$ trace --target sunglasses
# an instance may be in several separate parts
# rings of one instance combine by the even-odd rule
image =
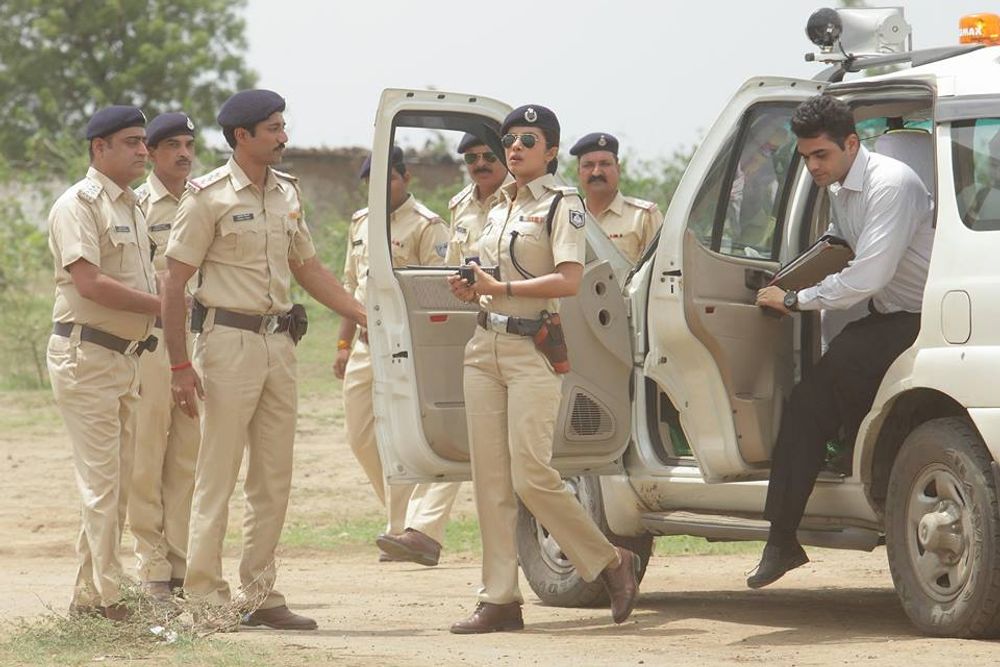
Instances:
[[[535,134],[528,133],[517,135],[518,134],[507,133],[501,139],[501,143],[504,148],[510,148],[519,138],[525,149],[530,149],[536,145],[538,138]]]
[[[471,165],[475,164],[479,160],[480,156],[486,163],[495,163],[498,159],[496,155],[488,150],[480,153],[470,152],[464,153],[463,157],[466,164]]]

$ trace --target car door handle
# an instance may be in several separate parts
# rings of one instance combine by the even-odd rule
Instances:
[[[774,277],[775,273],[762,269],[751,269],[749,268],[745,270],[745,285],[747,289],[755,292],[769,285]]]

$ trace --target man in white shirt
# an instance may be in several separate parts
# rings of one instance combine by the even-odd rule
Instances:
[[[759,291],[756,304],[786,314],[796,311],[831,309],[840,311],[867,300],[870,315],[851,323],[832,340],[828,350],[811,373],[794,388],[784,411],[774,450],[764,515],[772,524],[760,563],[746,582],[751,589],[768,585],[809,560],[795,535],[824,459],[826,442],[843,428],[851,442],[870,407],[884,375],[897,356],[912,345],[919,331],[921,306],[933,241],[933,200],[917,174],[901,161],[869,152],[860,144],[849,105],[833,97],[822,95],[807,100],[795,112],[790,125],[797,138],[797,148],[818,187],[828,187],[834,217],[829,232],[848,241],[856,258],[843,270],[798,293],[771,286]]]

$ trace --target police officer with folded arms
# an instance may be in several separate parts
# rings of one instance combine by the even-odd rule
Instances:
[[[500,187],[511,179],[503,163],[481,139],[470,133],[465,133],[456,150],[463,157],[471,182],[451,199],[449,203],[451,236],[445,263],[449,266],[459,266],[472,259],[478,263],[478,240],[488,213],[498,201]]]
[[[620,171],[618,139],[609,133],[595,132],[583,136],[570,150],[570,154],[578,158],[578,177],[585,194],[585,204],[588,211],[613,243],[632,264],[636,264],[662,224],[663,216],[655,203],[638,198],[624,195],[619,191]]]
[[[576,295],[582,278],[586,246],[584,205],[574,188],[561,186],[555,177],[560,133],[559,121],[552,111],[540,105],[524,105],[511,112],[500,127],[507,166],[516,181],[502,188],[501,203],[490,212],[478,244],[483,267],[499,267],[499,280],[473,263],[474,283],[456,275],[448,279],[455,297],[481,305],[478,324],[465,350],[464,388],[474,489],[483,547],[482,585],[478,605],[470,617],[451,626],[452,633],[465,634],[523,629],[515,533],[518,497],[555,539],[585,581],[601,579],[609,591],[613,620],[619,624],[629,617],[638,595],[638,555],[610,543],[550,465],[555,422],[563,393],[560,372],[567,371],[564,345],[559,350],[558,298]]]
[[[137,445],[128,510],[129,525],[134,536],[138,575],[145,591],[156,599],[169,600],[172,591],[183,586],[195,463],[200,436],[198,420],[185,414],[171,397],[169,364],[165,344],[140,358],[140,399],[138,416]],[[189,116],[181,111],[159,114],[147,126],[146,142],[153,169],[145,182],[136,192],[145,217],[153,254],[153,264],[161,283],[166,271],[165,252],[170,231],[195,158],[195,126]],[[156,336],[163,337],[157,320]],[[189,352],[193,341],[189,334],[187,343]]]
[[[757,304],[785,315],[796,311],[843,310],[867,300],[869,315],[846,326],[810,373],[794,388],[784,410],[774,450],[764,515],[771,525],[762,558],[747,583],[752,589],[766,586],[809,560],[795,536],[825,457],[825,444],[843,429],[852,443],[888,368],[899,355],[913,344],[920,328],[920,314],[933,242],[932,197],[917,174],[908,165],[887,156],[871,153],[860,143],[850,106],[833,96],[820,95],[803,102],[792,115],[791,128],[797,139],[797,149],[817,186],[829,189],[833,220],[828,233],[846,240],[856,256],[846,268],[801,291],[786,291],[770,285],[757,294]]]
[[[82,498],[81,527],[77,544],[78,568],[70,612],[99,614],[113,620],[124,620],[130,612],[122,602],[123,570],[118,552],[125,518],[136,433],[136,419],[140,385],[139,356],[155,347],[156,339],[151,335],[155,317],[160,309],[145,222],[130,184],[144,175],[147,152],[145,144],[145,116],[133,106],[112,106],[96,111],[85,129],[91,161],[86,176],[58,197],[49,214],[49,246],[54,259],[55,293],[53,333],[47,346],[47,363],[55,400],[71,440],[77,484]]]
[[[225,165],[189,184],[171,231],[166,253],[168,269],[164,297],[163,322],[171,363],[173,396],[180,408],[193,417],[201,410],[202,441],[197,459],[184,592],[205,605],[226,605],[231,599],[229,586],[222,576],[222,550],[230,503],[245,448],[248,460],[244,490],[246,501],[240,569],[241,604],[257,608],[245,616],[242,623],[282,629],[315,630],[316,621],[289,611],[284,596],[275,589],[275,552],[284,522],[290,490],[297,405],[295,342],[305,333],[304,313],[291,303],[291,277],[322,304],[364,325],[364,309],[319,262],[304,218],[297,180],[272,168],[280,162],[287,139],[284,119],[285,99],[271,90],[244,90],[230,97],[219,110],[218,121],[234,155]],[[191,330],[198,332],[192,361],[187,354],[185,323],[185,288],[195,271],[199,272]]]

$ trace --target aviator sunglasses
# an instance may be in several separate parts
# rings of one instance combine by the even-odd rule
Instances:
[[[527,133],[518,135],[518,134],[507,133],[501,139],[501,143],[504,148],[510,148],[519,138],[524,148],[528,149],[534,147],[538,140],[538,138],[535,134]]]
[[[486,163],[495,163],[498,159],[496,155],[488,150],[480,153],[472,152],[463,153],[464,160],[466,164],[471,165],[476,163],[481,156]]]

